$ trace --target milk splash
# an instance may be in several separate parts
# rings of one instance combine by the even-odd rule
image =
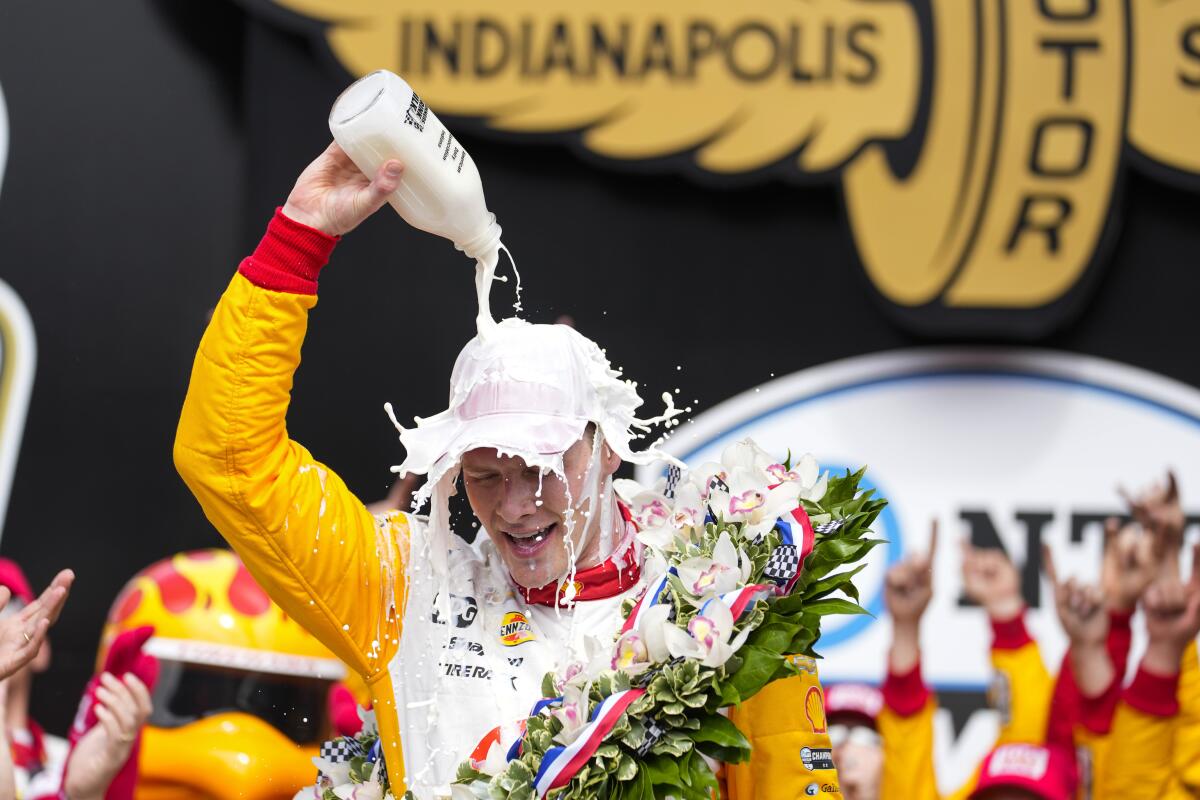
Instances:
[[[522,286],[520,274],[510,250],[502,243],[498,242],[496,249],[478,258],[476,262],[475,275],[476,296],[478,307],[476,322],[477,331],[480,336],[487,336],[497,325],[491,314],[490,305],[491,288],[494,282],[507,282],[507,277],[496,275],[500,251],[504,252],[511,264],[515,280],[515,300],[513,304],[514,315],[519,316],[523,309],[521,300]]]

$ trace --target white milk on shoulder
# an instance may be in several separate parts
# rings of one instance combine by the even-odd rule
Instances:
[[[479,172],[469,154],[401,76],[385,70],[370,73],[347,88],[335,101],[328,120],[334,139],[364,174],[373,177],[381,165],[393,157],[406,165],[399,187],[388,200],[394,209],[412,226],[451,240],[455,247],[477,262],[476,286],[479,303],[478,327],[481,334],[494,325],[487,302],[501,248],[501,228],[487,208]]]

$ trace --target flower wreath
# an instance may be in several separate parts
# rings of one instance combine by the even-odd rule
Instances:
[[[673,469],[656,490],[647,490],[632,481],[617,481],[616,490],[631,507],[646,553],[647,591],[623,605],[624,623],[616,641],[559,674],[548,673],[529,717],[517,724],[510,744],[496,739],[460,765],[452,791],[453,799],[536,800],[583,800],[592,798],[709,800],[718,783],[710,759],[737,764],[750,758],[751,743],[720,710],[751,698],[768,683],[797,674],[796,655],[813,657],[824,615],[865,613],[852,579],[865,565],[838,571],[863,559],[881,540],[866,535],[887,501],[860,487],[865,469],[836,476],[821,475],[813,456],[778,462],[748,439],[726,448],[720,464],[710,463],[684,476]],[[385,773],[365,761],[348,774],[353,786],[330,780],[321,800],[376,800],[389,794]],[[366,786],[376,776],[383,784]]]

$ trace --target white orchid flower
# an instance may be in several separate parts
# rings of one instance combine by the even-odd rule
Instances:
[[[586,726],[588,721],[588,695],[590,691],[590,682],[582,686],[569,685],[564,688],[562,704],[550,711],[551,715],[562,723],[562,729],[554,738],[559,744],[568,745],[574,741]]]
[[[730,472],[742,470],[766,477],[766,467],[776,461],[751,439],[747,438],[729,445],[722,453],[721,460],[722,465]]]
[[[780,483],[791,482],[800,486],[799,497],[809,500],[818,501],[823,497],[827,487],[828,473],[820,473],[817,461],[811,454],[804,454],[789,470],[779,463],[769,465],[766,470],[773,483]]]
[[[731,591],[749,580],[752,567],[749,559],[742,554],[734,544],[727,531],[722,531],[714,547],[712,558],[697,556],[685,560],[677,566],[678,575],[685,589],[696,598],[703,598],[713,594],[722,594]]]
[[[381,785],[372,775],[372,779],[360,784],[346,784],[335,786],[332,792],[341,800],[383,800],[383,790]]]
[[[677,627],[669,619],[672,608],[669,604],[662,603],[650,607],[643,614],[638,627],[647,650],[647,657],[651,663],[660,663],[669,660],[670,656],[665,637],[667,629]]]
[[[649,669],[651,665],[649,660],[647,647],[643,636],[636,630],[631,630],[621,635],[614,648],[614,654],[611,661],[611,669],[624,671],[631,676],[637,675]]]
[[[699,489],[692,482],[683,482],[677,487],[674,501],[671,522],[676,530],[685,531],[703,526],[706,513],[706,508]]]
[[[313,757],[312,762],[323,776],[327,777],[333,786],[337,786],[350,783],[350,766],[349,762],[344,762],[336,763],[330,760],[320,757]]]
[[[617,497],[627,505],[630,505],[635,497],[647,491],[648,490],[635,480],[624,478],[613,478],[612,485]]]
[[[751,631],[745,630],[734,636],[734,619],[730,610],[720,598],[713,597],[702,606],[701,612],[690,620],[686,632],[671,623],[663,631],[666,648],[671,656],[698,659],[704,667],[718,667],[726,663],[746,641]]]
[[[639,528],[644,529],[659,527],[668,524],[673,514],[670,500],[660,493],[646,491],[637,495],[629,503],[629,508],[635,523]]]
[[[661,525],[653,528],[639,529],[636,535],[637,540],[647,547],[660,552],[671,552],[674,548],[675,537],[679,533],[673,525]]]
[[[306,786],[297,791],[292,800],[321,800],[323,791],[319,785],[315,785]]]
[[[691,474],[690,483],[697,488],[702,499],[708,500],[714,477],[722,482],[727,481],[728,473],[723,464],[715,462],[706,462]]]

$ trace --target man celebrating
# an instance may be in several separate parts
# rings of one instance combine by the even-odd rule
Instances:
[[[490,733],[524,718],[540,695],[542,675],[588,660],[590,636],[611,643],[622,622],[621,603],[645,590],[634,523],[611,489],[611,478],[623,459],[643,464],[662,456],[652,448],[634,453],[630,443],[649,423],[633,416],[641,402],[632,386],[619,378],[596,345],[568,327],[506,320],[474,338],[459,355],[452,375],[450,408],[400,433],[408,455],[400,471],[428,475],[418,499],[431,498],[428,520],[397,512],[374,518],[335,474],[287,436],[285,420],[291,386],[320,272],[337,240],[377,210],[398,187],[404,166],[393,159],[368,180],[335,143],[305,169],[253,255],[244,260],[217,308],[200,345],[175,442],[175,463],[209,517],[276,601],[364,677],[372,693],[388,775],[420,798],[447,796],[459,762],[486,745]],[[801,748],[829,748],[824,730],[791,731],[774,724],[767,741],[753,743],[763,757],[759,786],[797,783]],[[470,545],[451,534],[446,503],[460,472],[473,511],[487,535]],[[810,767],[800,786],[820,787],[819,796],[839,797],[834,772]]]

